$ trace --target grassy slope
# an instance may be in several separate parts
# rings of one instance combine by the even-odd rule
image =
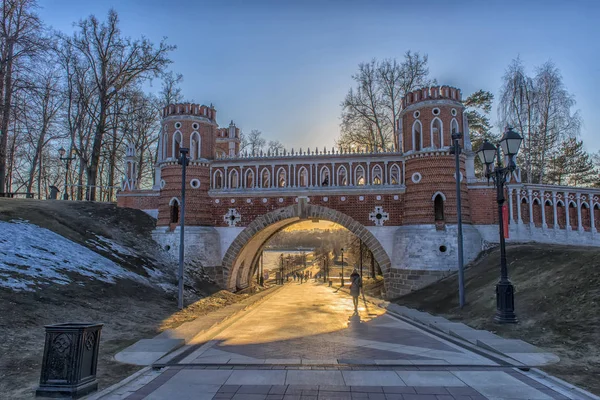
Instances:
[[[499,249],[493,250],[476,261],[466,271],[466,293],[468,305],[462,310],[458,307],[457,284],[456,275],[400,298],[395,302],[447,317],[452,320],[463,322],[475,328],[493,331],[502,336],[521,339],[559,355],[561,359],[560,363],[543,368],[548,372],[575,384],[582,386],[600,395],[600,303],[600,249],[596,248],[532,244],[508,246],[509,277],[515,286],[516,313],[520,321],[518,325],[497,325],[492,320],[495,310],[495,287],[499,274]]]
[[[101,387],[105,387],[127,376],[139,368],[114,362],[112,355],[141,338],[151,337],[159,331],[164,321],[170,321],[173,313],[177,311],[175,298],[167,295],[160,289],[122,280],[112,285],[74,275],[72,284],[61,286],[47,286],[35,292],[15,292],[0,287],[0,377],[0,392],[12,399],[31,399],[39,380],[44,339],[44,325],[65,322],[101,322],[105,324],[102,332],[98,373]],[[0,220],[22,219],[55,232],[97,252],[126,268],[142,275],[147,274],[141,266],[161,269],[167,273],[166,279],[174,279],[173,266],[152,240],[150,234],[155,225],[154,220],[141,211],[119,208],[111,204],[76,202],[0,199]],[[106,249],[100,249],[86,242],[99,234],[128,249],[132,254],[127,256],[121,255],[116,257]],[[206,294],[216,291],[213,285],[204,283],[199,292]]]

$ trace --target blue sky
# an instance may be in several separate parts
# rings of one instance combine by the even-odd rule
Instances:
[[[351,77],[359,63],[375,58],[400,58],[408,50],[429,54],[431,76],[440,83],[460,87],[465,96],[480,88],[498,94],[505,68],[513,58],[520,56],[532,73],[534,67],[550,59],[560,68],[567,88],[575,95],[584,123],[581,136],[590,151],[600,151],[600,115],[596,109],[600,84],[600,1],[505,1],[399,1],[202,1],[112,0],[39,0],[41,18],[55,29],[71,31],[74,22],[91,14],[103,19],[111,6],[119,12],[123,34],[136,38],[144,35],[155,41],[165,37],[179,48],[172,54],[171,70],[184,75],[183,91],[186,98],[205,104],[213,103],[217,109],[219,125],[227,125],[232,118],[242,130],[260,129],[268,139],[278,139],[289,147],[332,146],[339,133],[340,103],[352,84]],[[491,117],[494,123],[497,118],[495,109]]]

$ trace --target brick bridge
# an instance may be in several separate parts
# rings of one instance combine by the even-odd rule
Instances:
[[[451,132],[465,132],[460,167],[465,262],[471,261],[486,247],[498,241],[497,213],[494,188],[474,175],[474,161],[460,89],[442,86],[421,89],[405,95],[397,134],[398,150],[387,152],[364,152],[359,149],[301,149],[275,153],[243,154],[239,152],[239,130],[233,122],[226,128],[218,128],[215,108],[193,104],[177,104],[166,107],[163,112],[163,127],[159,142],[154,186],[149,190],[139,190],[135,148],[128,146],[122,190],[117,194],[119,206],[142,209],[157,219],[157,227],[153,235],[156,241],[176,257],[178,253],[181,168],[177,162],[180,147],[189,147],[191,160],[187,171],[186,224],[186,257],[189,268],[200,267],[224,288],[235,291],[251,284],[262,248],[271,236],[288,225],[307,219],[329,220],[344,226],[366,243],[383,273],[387,297],[394,297],[426,285],[451,273],[457,268],[455,170],[454,157],[450,152]],[[600,190],[555,186],[521,184],[519,175],[515,172],[508,187],[510,240],[600,245]]]

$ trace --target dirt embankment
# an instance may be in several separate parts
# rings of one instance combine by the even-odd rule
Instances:
[[[10,244],[15,242],[13,237],[2,237],[0,257],[2,268],[0,278],[5,280],[0,289],[0,397],[13,399],[32,399],[39,381],[44,342],[44,325],[68,322],[104,322],[101,336],[98,375],[101,389],[119,381],[140,368],[115,362],[113,358],[114,354],[140,339],[152,337],[161,331],[247,297],[223,292],[194,302],[200,297],[218,292],[218,288],[202,279],[201,274],[189,282],[191,287],[187,292],[191,309],[178,313],[174,289],[176,284],[173,261],[152,241],[151,232],[155,226],[154,220],[141,211],[119,208],[111,204],[76,202],[0,199],[0,221],[20,220],[49,230],[75,243],[104,257],[105,261],[94,259],[95,264],[87,267],[116,265],[143,278],[138,280],[118,279],[111,283],[78,273],[76,269],[62,270],[62,259],[80,260],[77,254],[67,254],[66,250],[55,251],[50,244],[39,247],[40,261],[36,262],[35,251],[31,251],[30,258],[25,259]],[[44,275],[43,261],[49,265],[53,259],[54,274],[47,272],[43,281],[22,273],[29,269],[36,270],[36,274]],[[11,279],[30,279],[30,284],[25,291],[9,284]],[[20,260],[10,276],[12,262],[6,261],[10,258]],[[62,280],[58,285],[49,283],[59,272]],[[21,235],[23,240],[27,240],[27,235]]]
[[[509,276],[515,287],[516,314],[520,322],[515,325],[497,325],[492,320],[496,309],[495,296],[495,285],[499,276],[499,249],[494,249],[467,268],[465,278],[467,305],[461,310],[458,306],[458,287],[456,275],[397,299],[397,303],[446,317],[454,321],[463,322],[475,328],[489,330],[507,338],[519,338],[556,354],[562,359],[559,363],[543,368],[547,372],[600,395],[600,249],[596,248],[532,244],[528,245],[512,245],[508,247]]]

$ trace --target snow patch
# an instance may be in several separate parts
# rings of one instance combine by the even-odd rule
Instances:
[[[23,290],[32,291],[40,284],[67,284],[73,281],[68,273],[74,273],[94,279],[109,283],[115,283],[116,279],[130,279],[150,286],[149,280],[124,268],[112,261],[83,246],[69,240],[47,229],[22,221],[16,221],[6,222],[0,221],[0,287],[10,288],[17,291]],[[98,237],[106,246],[123,254],[132,254],[128,249],[104,238]]]

